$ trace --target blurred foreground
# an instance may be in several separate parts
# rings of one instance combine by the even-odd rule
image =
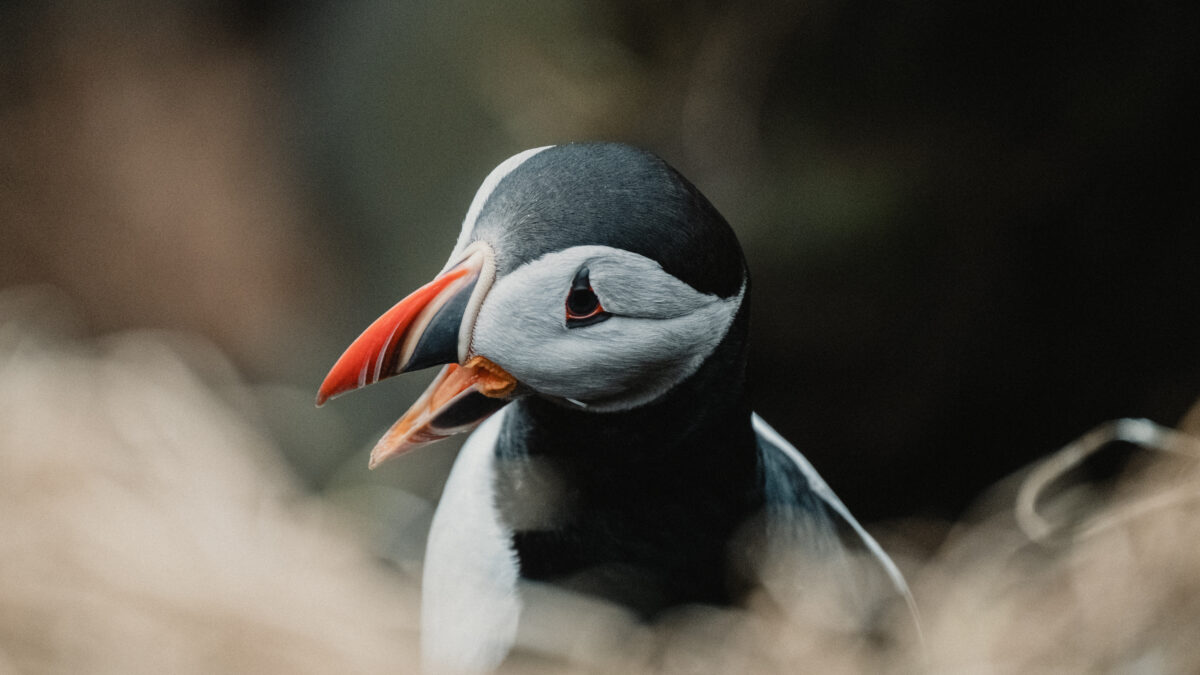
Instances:
[[[381,557],[378,532],[335,494],[307,495],[257,420],[255,397],[216,350],[174,333],[129,333],[96,340],[73,337],[74,317],[45,289],[0,292],[0,634],[0,673],[212,673],[412,672],[416,670],[419,546]],[[535,588],[544,615],[521,628],[521,652],[507,667],[514,672],[920,672],[1006,672],[1079,671],[1200,672],[1200,648],[1193,637],[1200,618],[1200,519],[1197,441],[1190,437],[1158,437],[1134,423],[1108,429],[1150,446],[1170,441],[1177,453],[1139,452],[1113,482],[1047,480],[1044,494],[1029,491],[1057,468],[1028,470],[996,487],[962,523],[906,521],[876,533],[908,575],[923,616],[925,649],[885,617],[867,638],[843,613],[821,608],[822,589],[806,587],[804,611],[768,611],[776,598],[763,598],[751,612],[700,608],[679,613],[652,629],[632,624],[617,609]],[[1019,528],[1013,511],[1023,484],[1026,509]],[[1182,425],[1197,433],[1196,413]]]

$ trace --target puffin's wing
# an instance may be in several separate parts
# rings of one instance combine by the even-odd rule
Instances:
[[[766,497],[768,550],[801,554],[806,561],[817,563],[832,581],[860,597],[864,588],[869,588],[872,580],[864,577],[883,577],[906,602],[916,620],[915,605],[905,580],[895,564],[874,539],[858,522],[804,456],[755,413],[751,420],[757,437],[763,489]]]

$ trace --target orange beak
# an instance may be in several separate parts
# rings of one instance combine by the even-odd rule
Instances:
[[[516,387],[516,379],[483,357],[476,356],[463,366],[452,364],[446,365],[422,395],[376,444],[370,455],[369,468],[374,468],[387,459],[457,434],[468,432],[508,402],[505,397]]]
[[[392,457],[453,435],[470,430],[504,405],[518,382],[499,366],[481,356],[474,356],[460,367],[459,360],[465,358],[475,311],[492,280],[490,254],[486,249],[477,249],[468,257],[392,307],[368,327],[341,355],[321,385],[317,397],[317,406],[340,394],[369,385],[391,376],[435,365],[447,364],[414,405],[389,430],[371,452],[370,468]]]

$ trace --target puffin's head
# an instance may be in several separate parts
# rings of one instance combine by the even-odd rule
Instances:
[[[527,150],[503,162],[486,178],[469,207],[457,244],[442,273],[377,319],[343,354],[320,387],[317,403],[390,376],[448,363],[423,395],[377,444],[371,455],[371,466],[405,451],[468,430],[515,398],[530,394],[598,413],[634,408],[655,401],[696,371],[726,335],[745,295],[747,277],[740,247],[725,220],[691,184],[656,156],[621,144],[572,144]]]

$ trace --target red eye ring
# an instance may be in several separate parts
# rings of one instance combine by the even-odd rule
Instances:
[[[566,326],[572,328],[594,324],[604,320],[611,316],[603,307],[599,299],[590,284],[588,267],[582,267],[576,274],[565,302]]]
[[[605,311],[593,290],[590,286],[585,289],[572,289],[566,301],[566,316],[568,320],[581,320],[590,318]]]

